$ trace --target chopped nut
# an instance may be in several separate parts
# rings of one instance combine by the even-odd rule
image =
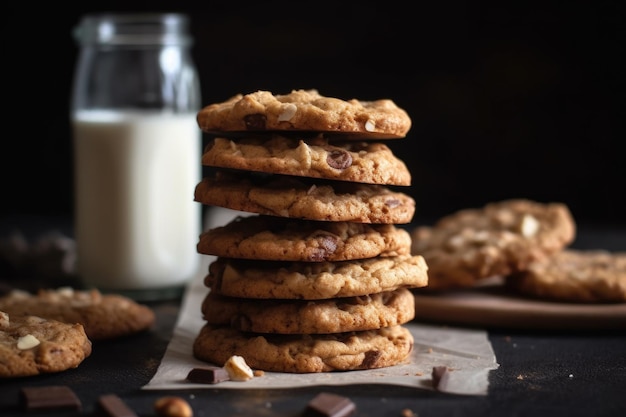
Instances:
[[[538,220],[532,215],[526,214],[523,218],[521,223],[520,230],[524,237],[530,237],[535,236],[539,229],[540,225]]]
[[[30,349],[37,346],[41,343],[36,337],[31,334],[26,335],[19,338],[17,344],[17,348],[21,350],[25,350]]]
[[[193,410],[187,401],[181,397],[173,396],[165,396],[167,397],[162,397],[156,400],[154,407],[155,412],[158,416],[165,417],[193,417]]]
[[[292,103],[288,103],[283,106],[281,114],[277,117],[279,122],[283,121],[287,121],[291,120],[296,113],[297,109],[296,105]]]
[[[8,314],[2,311],[0,311],[0,329],[4,328],[8,328],[9,326],[10,321],[9,316]]]
[[[368,120],[365,124],[365,130],[369,132],[374,132],[375,130],[375,122],[371,120]]]
[[[226,361],[224,365],[224,369],[228,372],[230,379],[234,381],[246,381],[251,379],[255,376],[252,370],[248,365],[243,357],[237,355],[233,355]]]

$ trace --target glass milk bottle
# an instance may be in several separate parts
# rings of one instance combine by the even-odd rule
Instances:
[[[199,271],[200,259],[195,247],[201,230],[201,205],[193,201],[194,189],[201,177],[201,160],[202,135],[195,118],[201,104],[199,79],[190,52],[192,41],[186,14],[107,14],[83,16],[74,32],[79,51],[74,77],[70,115],[73,131],[75,194],[75,232],[77,248],[77,272],[86,287],[125,294],[137,300],[153,300],[180,296],[186,283]]]

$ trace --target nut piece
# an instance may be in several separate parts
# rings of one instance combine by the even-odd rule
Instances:
[[[160,398],[155,401],[154,406],[155,413],[159,416],[164,417],[193,417],[193,410],[187,401],[181,397],[173,396],[166,396]]]
[[[524,237],[532,237],[536,235],[539,229],[540,225],[539,221],[532,215],[526,214],[523,218],[521,224],[521,232]]]
[[[21,350],[27,350],[37,346],[41,343],[36,337],[31,334],[27,334],[27,335],[20,337],[17,342],[17,348]]]
[[[248,366],[244,358],[240,356],[234,355],[226,361],[224,365],[224,369],[228,372],[230,379],[234,381],[246,381],[252,379],[254,376],[252,369]]]

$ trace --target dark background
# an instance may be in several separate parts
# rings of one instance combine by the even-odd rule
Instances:
[[[5,9],[2,28],[3,146],[1,215],[34,214],[72,216],[72,151],[69,120],[69,94],[78,49],[70,33],[84,13],[106,11],[179,11],[190,15],[195,42],[193,55],[200,74],[204,104],[225,100],[235,94],[264,89],[283,94],[298,88],[317,88],[322,95],[367,100],[390,97],[412,117],[413,125],[407,137],[390,143],[396,154],[407,162],[413,177],[413,186],[407,190],[417,201],[416,217],[435,218],[456,210],[514,197],[566,202],[579,223],[625,224],[624,111],[624,2],[548,2],[486,5],[479,2],[443,1],[436,2],[268,1],[248,2],[174,1],[93,1],[45,11],[29,2]]]

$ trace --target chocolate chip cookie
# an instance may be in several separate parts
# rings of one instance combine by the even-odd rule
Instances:
[[[338,262],[264,262],[236,259],[218,258],[209,265],[209,273],[205,279],[205,284],[213,293],[226,296],[259,299],[294,299],[311,300],[360,296],[403,288],[419,288],[428,285],[427,264],[421,256],[404,255],[395,257],[380,257]]]
[[[369,258],[377,256],[389,256],[408,255],[411,250],[411,238],[408,231],[390,224],[367,224],[363,223],[311,221],[262,215],[238,216],[226,225],[210,229],[201,234],[197,247],[198,253],[230,258],[266,260],[320,262]]]
[[[202,156],[202,164],[208,166],[316,178],[387,185],[406,186],[411,185],[411,175],[405,163],[394,155],[386,144],[379,142],[353,141],[331,142],[326,138],[319,136],[310,139],[290,138],[283,136],[273,135],[269,138],[261,137],[248,137],[237,139],[215,138],[207,146]]]
[[[22,377],[63,371],[78,367],[92,353],[92,345],[86,334],[82,325],[78,323],[70,324],[34,316],[13,316],[0,309],[0,378]]]
[[[203,204],[222,207],[245,212],[301,219],[327,221],[345,221],[367,223],[407,224],[411,221],[415,211],[415,200],[408,195],[381,185],[334,181],[309,181],[305,178],[279,175],[251,175],[245,171],[232,172],[218,171],[212,176],[206,175],[195,189],[194,200]]]
[[[415,317],[414,295],[408,289],[402,288],[398,290],[353,297],[313,300],[250,299],[220,296],[211,291],[206,297],[202,306],[203,316],[207,323],[213,325],[229,325],[234,328],[245,332],[291,334],[321,334],[368,330],[404,324]]]
[[[23,315],[33,315],[70,324],[79,323],[83,326],[86,334],[93,341],[116,338],[136,333],[150,328],[155,320],[155,315],[151,308],[120,295],[112,294],[102,294],[97,290],[75,290],[69,287],[54,289],[42,289],[36,294],[15,290],[0,298],[0,311],[5,311],[12,317]]]
[[[249,366],[254,369],[277,372],[306,373],[374,369],[400,364],[407,360],[413,348],[414,340],[409,330],[401,326],[386,327],[375,330],[326,334],[281,335],[277,334],[251,334],[239,331],[228,326],[214,326],[206,323],[193,343],[193,355],[199,359],[222,366],[231,356],[236,355],[243,357]]]
[[[198,126],[205,132],[221,135],[225,133],[240,133],[273,131],[288,132],[312,132],[332,134],[344,134],[359,139],[365,138],[390,139],[405,137],[411,126],[411,120],[406,112],[389,99],[383,99],[368,101],[353,99],[347,100],[323,96],[316,89],[294,90],[287,94],[277,94],[261,90],[247,94],[238,94],[223,102],[211,104],[201,109],[197,115]]]
[[[566,249],[549,257],[530,263],[526,269],[513,274],[507,277],[505,283],[508,288],[518,293],[536,298],[567,302],[582,303],[615,303],[626,302],[626,253],[597,250],[586,250]]]
[[[575,236],[576,226],[568,207],[561,203],[543,203],[522,199],[513,199],[490,203],[481,208],[472,208],[464,209],[441,218],[432,226],[418,226],[412,232],[412,253],[422,255],[429,266],[429,289],[440,289],[458,287],[468,287],[476,284],[482,279],[497,276],[504,276],[526,269],[531,262],[544,259],[560,251],[573,241]]]

